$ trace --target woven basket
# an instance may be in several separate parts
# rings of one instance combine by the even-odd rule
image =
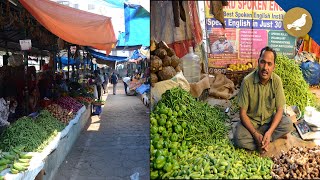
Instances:
[[[244,71],[231,71],[227,70],[226,74],[225,74],[228,79],[232,80],[235,86],[240,86],[242,81],[244,77],[254,70],[254,68],[249,68],[251,69],[248,69]]]

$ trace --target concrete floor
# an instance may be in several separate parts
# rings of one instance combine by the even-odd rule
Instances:
[[[109,180],[128,179],[135,173],[139,173],[139,180],[149,179],[149,145],[150,141],[149,136],[149,110],[137,96],[125,96],[123,83],[119,81],[117,89],[117,95],[112,95],[112,85],[108,88],[109,93],[102,98],[107,100],[100,116],[92,116],[87,125],[79,137],[73,148],[66,158],[64,162],[60,167],[54,179],[59,180],[73,179],[76,180]]]

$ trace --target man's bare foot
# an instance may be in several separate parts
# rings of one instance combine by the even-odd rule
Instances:
[[[282,139],[288,139],[288,134],[286,134],[280,137]]]

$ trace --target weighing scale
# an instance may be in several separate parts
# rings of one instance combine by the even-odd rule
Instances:
[[[303,140],[309,140],[320,139],[320,127],[314,125],[309,123],[305,120],[302,117],[302,119],[294,123],[300,135]]]

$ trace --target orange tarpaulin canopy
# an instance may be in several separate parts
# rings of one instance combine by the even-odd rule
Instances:
[[[97,49],[106,50],[106,54],[109,54],[116,43],[116,39],[112,23],[111,18],[68,7],[48,0],[20,0],[20,3],[33,15],[36,20],[52,33],[66,41],[74,44],[86,46],[91,46]]]

